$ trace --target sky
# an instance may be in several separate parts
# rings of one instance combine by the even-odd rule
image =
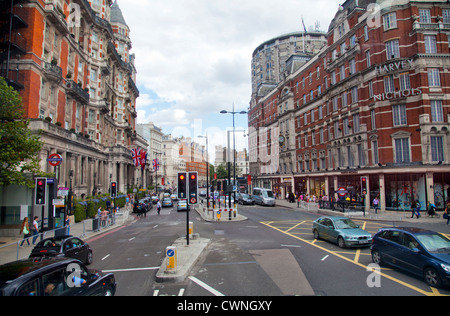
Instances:
[[[154,122],[158,126],[162,128],[164,133],[178,137],[183,135],[203,144],[205,140],[196,137],[208,134],[210,156],[214,156],[214,146],[218,145],[227,146],[227,130],[232,130],[232,114],[220,114],[221,110],[232,111],[234,105],[235,111],[248,111],[251,97],[251,65],[252,53],[261,43],[283,34],[303,30],[302,16],[307,29],[319,21],[321,30],[326,31],[341,2],[333,0],[151,0],[117,0],[131,32],[132,46],[131,53],[136,54],[137,84],[141,94],[137,101],[138,123]],[[247,115],[235,114],[236,149],[248,148],[244,130],[248,130]]]

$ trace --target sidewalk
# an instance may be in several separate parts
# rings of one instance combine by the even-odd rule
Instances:
[[[317,203],[304,203],[306,206],[297,207],[297,203],[290,203],[286,200],[276,200],[276,205],[287,208],[290,208],[294,210],[301,210],[319,214],[320,215],[343,216],[356,219],[375,220],[390,222],[398,222],[421,223],[433,223],[446,225],[446,220],[442,218],[442,212],[436,213],[440,216],[429,217],[426,211],[421,211],[422,216],[418,219],[415,217],[411,218],[411,211],[380,211],[380,209],[376,215],[373,209],[368,212],[348,212],[344,213],[327,209],[320,209]]]
[[[112,224],[99,230],[93,230],[93,219],[88,219],[82,222],[70,225],[70,229],[69,233],[70,235],[79,237],[84,240],[88,239],[119,227],[134,219],[130,214],[132,210],[131,206],[125,206],[121,211],[116,213],[115,222]],[[29,238],[30,246],[28,246],[26,240],[21,248],[20,245],[23,239],[21,235],[16,237],[0,237],[0,264],[4,264],[10,262],[27,258],[34,247],[32,244],[32,237]],[[43,238],[53,237],[54,231],[51,234],[45,232]],[[36,242],[42,239],[39,237]]]

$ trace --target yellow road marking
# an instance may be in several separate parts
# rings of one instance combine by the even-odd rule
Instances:
[[[334,255],[344,260],[354,264],[363,268],[366,270],[369,268],[365,265],[350,259],[334,251],[329,250],[321,246],[315,244],[316,240],[312,241],[306,240],[288,232],[286,232],[276,227],[271,225],[271,224],[275,222],[261,222],[261,224],[276,230],[282,233],[304,242],[313,246],[326,252]],[[382,272],[374,270],[374,272],[388,279],[420,293],[424,295],[429,296],[442,295],[435,289],[431,288],[432,292],[428,292],[396,278]]]

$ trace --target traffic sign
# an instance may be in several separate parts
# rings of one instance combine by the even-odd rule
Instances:
[[[49,156],[47,160],[50,165],[55,167],[59,165],[60,165],[63,160],[62,156],[60,154],[54,153]]]
[[[341,187],[336,191],[337,194],[342,197],[346,195],[349,192],[345,189],[347,188]]]

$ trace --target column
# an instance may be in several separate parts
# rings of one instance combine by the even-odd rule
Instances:
[[[382,211],[386,211],[386,195],[385,188],[386,190],[385,181],[385,175],[383,174],[379,174],[379,189],[380,195],[379,199],[380,203],[380,210]]]

